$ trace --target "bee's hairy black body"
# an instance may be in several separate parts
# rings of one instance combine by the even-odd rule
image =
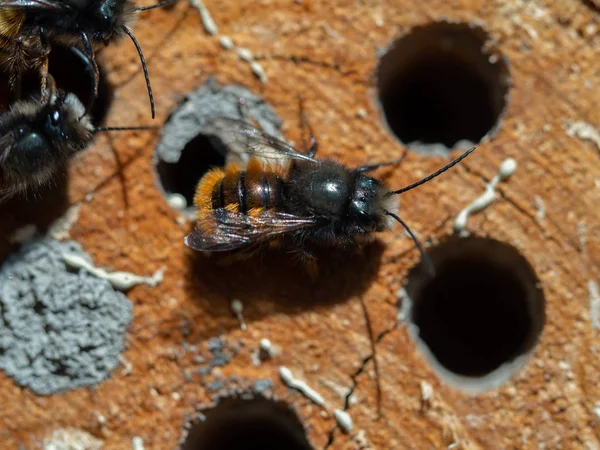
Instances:
[[[427,261],[423,248],[412,231],[396,213],[398,205],[397,195],[424,184],[457,164],[475,149],[470,150],[437,171],[417,182],[398,190],[391,190],[382,182],[365,174],[380,167],[396,164],[404,158],[353,168],[326,158],[315,158],[318,147],[311,130],[311,147],[307,153],[302,153],[282,140],[261,131],[248,122],[224,117],[209,119],[205,124],[205,131],[217,146],[222,145],[235,154],[247,157],[245,169],[236,164],[230,164],[223,168],[213,168],[202,177],[197,186],[194,203],[197,208],[197,220],[195,228],[184,240],[187,246],[198,251],[211,252],[239,251],[247,256],[266,244],[278,246],[281,240],[292,240],[294,253],[307,262],[312,271],[316,268],[311,246],[353,248],[374,234],[390,228],[396,221],[403,226]]]
[[[382,231],[385,227],[386,217],[383,213],[384,207],[381,203],[387,190],[381,182],[358,171],[332,160],[321,160],[321,164],[317,166],[309,162],[293,161],[288,177],[283,186],[281,206],[285,212],[304,217],[318,217],[319,226],[298,231],[293,235],[296,242],[330,245],[334,243],[338,245],[352,245],[357,237],[366,236],[375,231]]]
[[[79,39],[82,31],[86,32],[92,41],[106,41],[123,34],[122,27],[129,23],[135,12],[135,4],[130,0],[69,0],[61,3],[63,5],[60,10],[47,9],[43,10],[36,10],[35,14],[30,15],[26,14],[24,29],[33,32],[37,31],[41,26],[50,38],[55,36],[64,39],[65,35]]]

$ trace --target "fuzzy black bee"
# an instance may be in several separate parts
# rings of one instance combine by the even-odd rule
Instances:
[[[138,12],[170,4],[176,0],[167,0],[148,7],[136,7],[133,0],[1,0],[0,5],[0,62],[9,73],[9,81],[12,92],[19,98],[21,77],[23,72],[33,66],[39,70],[42,81],[42,93],[45,100],[48,69],[48,57],[53,43],[78,48],[88,60],[94,76],[94,100],[97,95],[99,73],[95,58],[94,47],[102,43],[106,45],[127,35],[133,42],[141,60],[148,90],[153,119],[155,115],[153,96],[145,60],[140,46],[132,33],[131,28]],[[86,111],[90,111],[91,105],[87,105]]]
[[[10,110],[0,116],[0,201],[31,188],[35,189],[50,182],[66,165],[68,161],[73,155],[86,148],[92,142],[95,131],[148,129],[152,127],[107,127],[95,128],[92,124],[89,116],[85,114],[85,108],[75,94],[56,89],[53,78],[49,76],[49,94],[44,102],[39,99],[18,101],[12,105]]]
[[[197,226],[185,239],[186,245],[196,250],[206,252],[239,251],[246,255],[258,250],[265,244],[280,245],[286,238],[297,250],[298,256],[309,264],[309,272],[316,271],[315,261],[309,247],[313,245],[352,248],[375,232],[380,232],[391,227],[394,221],[399,222],[409,233],[431,270],[431,264],[413,233],[397,214],[397,195],[412,189],[429,181],[458,163],[475,149],[470,149],[458,158],[433,174],[407,187],[393,191],[380,181],[367,175],[369,171],[398,161],[361,167],[353,169],[333,160],[315,158],[317,147],[315,139],[309,152],[304,154],[282,141],[260,131],[245,121],[223,118],[209,120],[204,131],[232,151],[250,156],[246,168],[231,164],[224,169],[214,168],[199,181],[194,201],[197,211]]]

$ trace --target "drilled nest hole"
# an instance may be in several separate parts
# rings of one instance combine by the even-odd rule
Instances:
[[[209,137],[203,134],[199,134],[186,144],[181,153],[179,159],[176,163],[169,163],[163,160],[157,161],[156,170],[163,189],[171,203],[182,197],[186,201],[180,203],[182,209],[194,204],[193,203],[194,195],[199,180],[206,172],[215,167],[221,167],[225,165],[225,157],[220,148],[216,147]]]
[[[456,147],[472,146],[497,130],[507,102],[509,87],[508,65],[506,59],[493,52],[488,34],[483,28],[467,23],[437,22],[417,27],[395,41],[381,58],[378,71],[378,84],[379,100],[387,126],[399,140],[413,150],[428,154],[443,154]]]
[[[415,267],[409,274],[405,290],[411,307],[409,316],[413,335],[438,374],[444,379],[464,388],[483,389],[496,386],[506,381],[524,365],[527,358],[533,351],[542,331],[545,318],[545,299],[538,280],[530,264],[515,248],[505,243],[487,238],[472,237],[463,238],[452,238],[429,251],[435,270],[435,276],[429,277],[421,265]]]
[[[245,113],[267,133],[280,137],[281,122],[272,109],[258,96],[242,86],[235,85],[219,86],[214,79],[210,79],[199,89],[189,94],[186,98],[170,115],[161,133],[162,137],[156,149],[154,161],[158,183],[170,206],[193,219],[193,199],[198,183],[205,173],[216,167],[221,167],[230,162],[241,162],[239,154],[232,152],[218,140],[205,134],[205,124],[207,120],[217,117],[224,117],[247,120],[240,106],[240,98],[245,102]]]
[[[182,450],[263,450],[309,450],[313,448],[309,443],[302,423],[294,411],[284,402],[271,400],[261,397],[246,398],[237,397],[223,399],[216,407],[201,412],[200,417],[189,424],[187,433],[179,449]]]

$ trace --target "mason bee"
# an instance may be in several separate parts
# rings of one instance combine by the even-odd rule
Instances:
[[[147,68],[141,48],[130,29],[137,13],[172,3],[176,0],[167,0],[148,7],[136,7],[133,0],[1,0],[0,5],[0,61],[9,72],[9,82],[13,95],[19,100],[22,73],[32,67],[38,68],[42,82],[42,98],[45,99],[48,73],[48,58],[53,42],[69,47],[82,46],[81,50],[88,60],[94,77],[94,100],[97,96],[99,73],[94,54],[94,46],[101,43],[108,44],[125,36],[129,37],[134,44],[140,58],[147,86],[153,119],[155,115],[154,102]],[[87,105],[86,111],[90,111],[91,105]]]
[[[316,263],[309,246],[352,248],[376,232],[380,232],[391,227],[394,221],[400,222],[415,243],[429,269],[433,268],[419,241],[404,221],[396,214],[397,204],[396,196],[423,184],[436,177],[458,163],[472,152],[473,148],[439,170],[419,181],[401,189],[391,191],[384,183],[365,174],[379,167],[397,162],[376,164],[352,169],[332,159],[316,159],[317,145],[313,136],[313,145],[307,153],[302,153],[286,143],[257,129],[245,121],[225,118],[215,118],[206,123],[205,132],[232,151],[246,153],[249,158],[245,169],[231,163],[223,169],[215,168],[206,173],[198,183],[194,201],[197,211],[197,220],[194,230],[185,237],[185,244],[192,249],[204,252],[217,252],[232,251],[246,255],[259,250],[264,244],[278,245],[285,240],[294,247],[297,256],[308,264],[309,272],[316,273]]]
[[[147,129],[153,127],[94,127],[81,102],[75,95],[56,88],[53,78],[49,75],[49,93],[45,102],[38,99],[17,101],[11,106],[10,110],[0,116],[0,201],[7,199],[16,193],[47,184],[64,167],[71,156],[87,147],[91,142],[95,131]]]

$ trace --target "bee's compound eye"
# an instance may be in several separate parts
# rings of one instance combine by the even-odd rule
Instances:
[[[97,11],[97,18],[103,25],[106,30],[110,29],[115,22],[118,14],[116,2],[112,0],[101,1]],[[103,37],[108,38],[107,35]]]
[[[61,116],[61,114],[59,110],[57,110],[53,112],[51,116],[51,120],[53,125],[58,126],[60,122]]]

